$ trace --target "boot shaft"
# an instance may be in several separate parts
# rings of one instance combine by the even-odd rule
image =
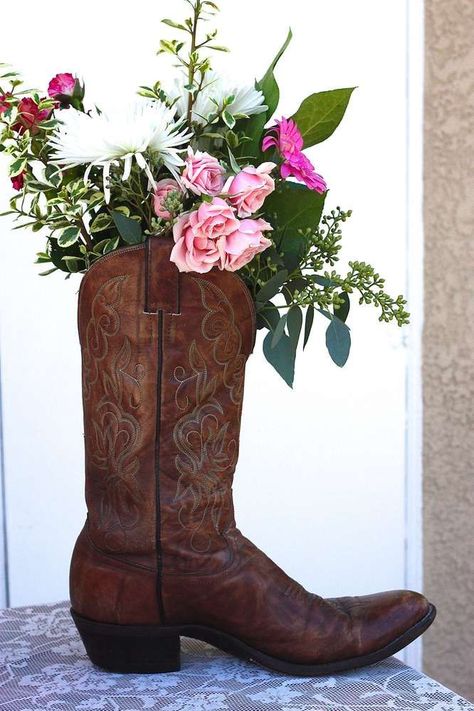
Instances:
[[[230,553],[225,533],[234,526],[231,490],[238,450],[245,364],[254,344],[255,314],[251,297],[241,279],[232,273],[213,270],[207,274],[180,274],[169,260],[171,240],[153,237],[144,245],[127,248],[101,258],[82,279],[79,302],[79,332],[82,350],[88,534],[96,549],[141,565],[178,572],[213,572],[226,566]]]

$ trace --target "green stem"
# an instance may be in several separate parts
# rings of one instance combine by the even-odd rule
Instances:
[[[195,69],[193,58],[193,55],[196,50],[197,28],[200,11],[200,4],[199,0],[196,0],[194,7],[194,14],[192,26],[190,55],[188,71],[188,83],[190,87],[193,85]],[[192,111],[194,99],[194,93],[189,89],[188,96],[187,119],[188,126],[191,126],[192,118]]]

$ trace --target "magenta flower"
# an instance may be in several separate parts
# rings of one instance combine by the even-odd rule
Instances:
[[[303,145],[303,139],[299,130],[295,122],[291,119],[287,119],[283,117],[280,121],[277,121],[276,125],[269,129],[262,143],[262,150],[265,151],[272,146],[276,148],[282,156],[286,159],[292,154],[301,152]]]
[[[59,95],[72,97],[76,83],[76,78],[70,73],[60,73],[51,79],[48,86],[48,94],[51,98],[55,98]]]
[[[327,189],[326,181],[315,170],[310,160],[303,154],[302,149],[304,144],[302,136],[295,122],[291,119],[287,119],[283,117],[276,125],[269,129],[262,143],[262,150],[265,151],[272,147],[276,148],[284,160],[280,167],[281,177],[285,179],[291,176],[303,183],[310,189],[323,194]]]
[[[282,164],[280,168],[281,177],[285,179],[291,176],[295,177],[298,181],[302,182],[310,189],[319,193],[323,193],[327,190],[327,186],[323,177],[316,172],[312,163],[303,153],[295,153],[287,158]]]

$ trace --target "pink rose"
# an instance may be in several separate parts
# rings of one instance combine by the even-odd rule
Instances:
[[[49,82],[48,89],[48,95],[53,98],[59,95],[71,97],[73,95],[76,83],[75,77],[70,73],[59,73]]]
[[[236,218],[234,209],[220,198],[214,198],[211,203],[202,203],[197,210],[181,215],[174,226],[173,233],[175,244],[172,250],[170,260],[175,263],[181,272],[195,272],[204,273],[210,271],[215,265],[223,270],[225,257],[225,245],[227,235],[235,232],[239,227],[239,222]]]
[[[261,218],[259,219],[244,219],[239,222],[239,226],[237,230],[226,238],[225,248],[226,252],[226,256],[224,268],[229,271],[235,271],[240,269],[252,260],[256,254],[262,252],[273,244],[271,240],[264,236],[262,232],[272,230],[271,225]]]
[[[157,183],[154,191],[153,202],[154,210],[156,215],[166,220],[170,220],[172,216],[169,211],[163,208],[163,202],[168,195],[172,192],[181,192],[179,184],[174,179],[163,179]]]
[[[32,136],[39,131],[38,127],[41,121],[48,119],[51,113],[50,109],[39,109],[39,105],[30,97],[23,97],[18,104],[18,118],[12,128],[22,134],[29,130]]]
[[[27,171],[23,171],[23,172],[11,178],[12,187],[16,190],[18,191],[23,189],[24,183],[24,177]]]
[[[271,171],[276,167],[276,164],[271,162],[261,163],[256,169],[254,166],[248,166],[242,169],[236,176],[229,178],[225,186],[224,191],[229,194],[229,201],[237,210],[238,217],[248,217],[259,210],[262,206],[267,196],[274,190],[275,186],[274,180],[270,175]]]
[[[188,146],[188,151],[182,175],[183,184],[190,190],[197,195],[206,194],[206,195],[215,196],[222,192],[224,181],[224,169],[219,163],[217,159],[205,152],[198,151],[194,152],[192,148]]]

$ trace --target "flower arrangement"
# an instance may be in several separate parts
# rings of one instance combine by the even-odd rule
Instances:
[[[384,290],[384,279],[366,262],[350,261],[348,273],[340,274],[334,269],[341,247],[341,226],[352,214],[337,208],[325,212],[327,185],[303,151],[329,138],[344,116],[353,88],[319,92],[306,97],[293,116],[274,119],[280,93],[273,71],[291,40],[291,32],[260,81],[243,86],[222,76],[211,69],[210,52],[228,51],[216,43],[216,30],[201,34],[203,23],[219,9],[211,0],[185,0],[192,12],[182,23],[167,19],[162,21],[180,33],[180,39],[161,40],[159,52],[172,55],[177,69],[175,81],[139,87],[138,96],[130,105],[104,111],[86,106],[84,84],[72,73],[60,73],[50,81],[46,95],[24,90],[21,78],[4,64],[0,66],[0,149],[10,156],[10,177],[14,192],[8,212],[22,226],[45,234],[48,246],[37,255],[37,263],[49,265],[43,276],[59,270],[69,275],[85,272],[96,259],[121,247],[173,235],[174,245],[170,257],[180,271],[204,273],[212,269],[236,271],[248,286],[256,306],[258,328],[267,331],[263,343],[265,357],[290,386],[293,382],[298,343],[307,344],[316,312],[327,320],[326,343],[331,358],[339,366],[346,364],[351,342],[347,321],[351,296],[356,292],[359,302],[376,305],[381,321],[409,322],[403,297],[392,298]]]

